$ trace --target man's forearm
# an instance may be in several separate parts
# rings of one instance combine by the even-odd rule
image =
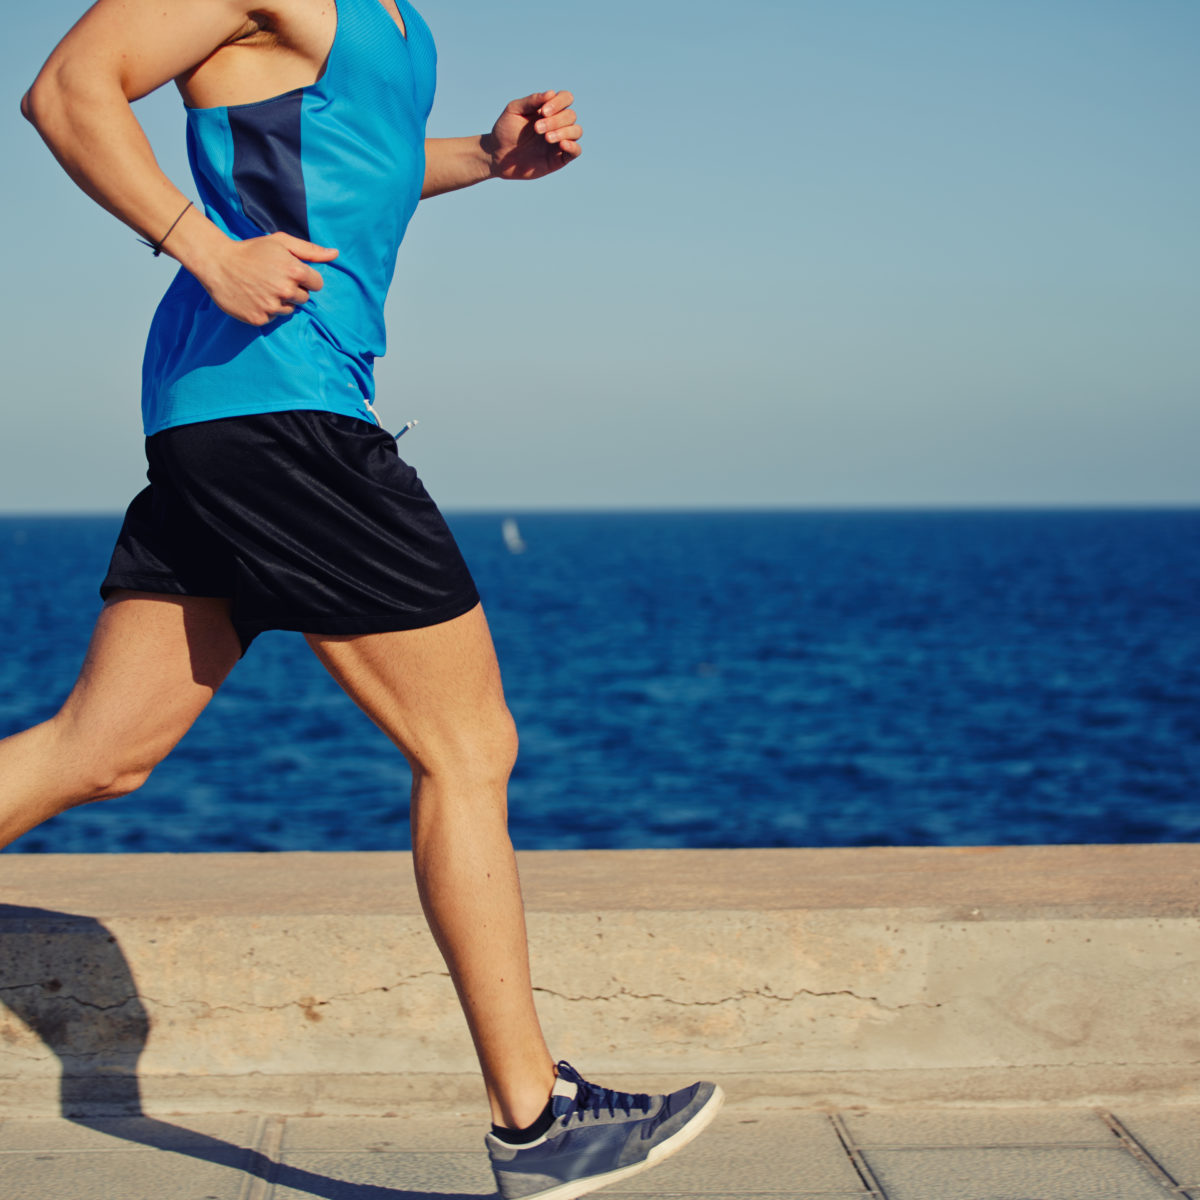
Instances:
[[[71,178],[94,200],[153,244],[160,241],[189,200],[163,173],[125,95],[117,85],[92,79],[73,81],[66,71],[41,77],[23,100],[22,109]],[[164,249],[192,271],[227,238],[201,213],[192,212],[175,229]]]
[[[426,167],[422,192],[423,199],[461,189],[491,178],[493,174],[493,159],[488,147],[492,134],[455,138],[429,138],[425,139]]]

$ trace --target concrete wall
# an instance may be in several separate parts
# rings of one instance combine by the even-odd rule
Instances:
[[[600,1079],[644,1090],[716,1075],[744,1103],[1039,1102],[1193,1101],[1200,1097],[1200,845],[526,853],[521,856],[539,1004],[553,1052]],[[421,916],[407,854],[0,856],[0,1114],[117,1111],[391,1112],[423,1107],[478,1109],[482,1097],[471,1048],[450,982]]]

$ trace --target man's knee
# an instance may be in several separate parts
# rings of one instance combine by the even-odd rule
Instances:
[[[129,794],[141,788],[149,778],[154,766],[128,766],[97,774],[93,783],[93,793],[89,799],[96,801],[118,798]]]
[[[519,738],[515,721],[507,707],[504,707],[498,722],[496,733],[497,743],[495,750],[497,768],[502,771],[506,782],[511,774],[517,759],[519,747]]]
[[[64,809],[96,801],[119,798],[139,789],[148,779],[161,757],[147,748],[123,747],[106,744],[99,746],[91,744],[94,739],[83,735],[81,731],[62,719],[61,715],[43,728],[50,734],[46,747],[66,769],[63,781]]]
[[[61,806],[64,810],[95,802],[120,798],[137,790],[147,781],[152,772],[152,766],[139,766],[96,763],[84,770],[78,771],[69,783]]]
[[[430,741],[413,760],[414,772],[423,777],[433,777],[466,785],[504,788],[516,762],[518,744],[516,725],[507,707],[501,705],[484,715],[463,722]]]
[[[507,707],[500,706],[487,719],[464,729],[458,748],[459,769],[480,780],[500,785],[506,785],[517,759],[518,741],[516,725]]]

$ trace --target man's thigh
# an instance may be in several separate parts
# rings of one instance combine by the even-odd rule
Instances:
[[[311,647],[342,687],[405,753],[414,765],[431,766],[440,756],[506,753],[514,735],[504,698],[500,672],[487,622],[481,604],[461,616],[426,628],[352,636],[305,635]]]
[[[126,757],[145,759],[147,767],[165,756],[195,720],[241,656],[241,647],[229,617],[229,601],[219,598],[179,596],[121,590],[112,594],[100,613],[79,678],[55,721],[73,739],[100,750],[110,746]]]

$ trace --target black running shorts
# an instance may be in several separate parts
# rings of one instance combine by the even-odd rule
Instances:
[[[130,504],[100,594],[106,599],[116,589],[232,599],[232,618],[244,652],[256,635],[270,628],[346,636],[425,627],[459,616],[478,604],[478,593],[448,526],[413,469],[398,457],[395,439],[385,431],[356,418],[320,411],[290,411],[228,418],[170,428],[146,439],[149,485]]]

